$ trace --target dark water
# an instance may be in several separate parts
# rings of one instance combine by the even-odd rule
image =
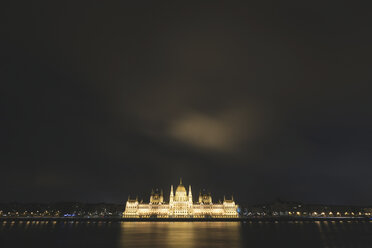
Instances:
[[[126,223],[114,222],[109,223],[101,222],[55,222],[51,221],[19,222],[0,222],[0,248],[15,247],[64,247],[79,248],[86,247],[93,248],[97,247],[108,248],[133,247],[252,247],[372,247],[372,222],[283,222],[276,223],[204,222],[175,222],[171,223],[161,222]]]

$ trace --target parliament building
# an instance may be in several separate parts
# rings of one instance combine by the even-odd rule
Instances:
[[[133,199],[128,198],[125,210],[123,213],[123,218],[238,218],[237,206],[232,197],[229,199],[224,198],[223,202],[215,203],[212,202],[212,197],[210,193],[200,192],[198,202],[193,203],[192,193],[190,184],[188,192],[180,179],[180,184],[178,185],[174,194],[173,189],[173,185],[171,185],[169,203],[164,202],[163,191],[161,190],[153,190],[150,197],[150,202],[148,203],[139,202],[137,198]]]

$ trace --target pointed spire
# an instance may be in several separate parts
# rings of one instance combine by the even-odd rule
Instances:
[[[174,195],[173,190],[173,185],[171,185],[170,198],[173,198]]]
[[[169,200],[170,204],[174,203],[173,202],[173,196],[174,198],[173,189],[173,185],[171,185],[170,199]]]
[[[189,185],[189,198],[188,196],[189,200],[189,202],[191,205],[193,201],[192,200],[192,196],[191,185]]]
[[[180,179],[180,185],[182,185],[182,176]]]

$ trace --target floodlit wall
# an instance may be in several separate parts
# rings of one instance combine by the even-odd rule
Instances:
[[[125,210],[123,214],[123,218],[237,218],[238,216],[237,210],[237,206],[233,200],[224,200],[222,204],[213,204],[212,202],[205,204],[200,202],[196,203],[192,203],[192,197],[186,197],[187,193],[183,191],[178,195],[176,191],[176,196],[174,200],[172,200],[173,190],[173,186],[171,189],[171,199],[170,203],[152,203],[146,204],[140,203],[136,200],[129,200],[127,201]]]

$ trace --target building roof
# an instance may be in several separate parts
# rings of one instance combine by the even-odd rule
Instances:
[[[176,193],[179,192],[186,192],[186,189],[182,183],[182,177],[180,180],[180,184],[177,186]]]
[[[179,186],[178,184],[178,188],[177,186],[176,192],[186,192],[186,191],[185,187],[181,184]]]

